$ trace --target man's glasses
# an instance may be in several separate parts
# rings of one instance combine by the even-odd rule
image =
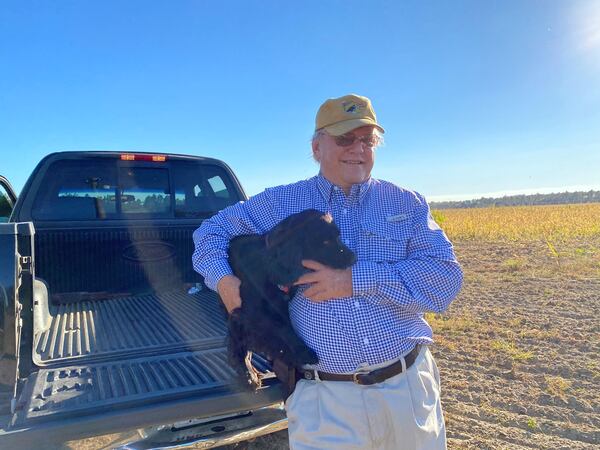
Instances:
[[[364,145],[369,148],[373,148],[377,146],[380,141],[380,137],[377,135],[367,135],[360,137],[358,137],[351,133],[349,133],[339,136],[332,136],[337,146],[348,147],[354,144],[356,140],[360,141]]]

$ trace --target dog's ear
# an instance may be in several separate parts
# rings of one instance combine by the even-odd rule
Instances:
[[[328,220],[325,214],[312,208],[292,215],[283,220],[268,233],[266,239],[267,253],[270,266],[269,270],[272,280],[276,284],[289,285],[309,270],[302,266],[308,236],[319,222]]]
[[[309,270],[302,266],[302,247],[297,241],[290,240],[267,250],[268,256],[267,260],[269,267],[268,273],[273,283],[286,286],[291,284],[299,278],[303,274]]]

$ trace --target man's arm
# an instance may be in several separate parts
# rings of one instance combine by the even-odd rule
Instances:
[[[228,310],[240,304],[239,295],[239,281],[234,275],[228,261],[228,249],[230,239],[238,235],[264,233],[274,226],[277,222],[276,208],[269,189],[255,196],[245,202],[241,202],[226,208],[211,218],[204,221],[199,228],[194,231],[193,236],[195,247],[192,259],[194,269],[204,277],[207,286],[220,293]]]
[[[230,313],[234,310],[240,307],[242,303],[240,293],[241,280],[234,275],[226,275],[221,278],[217,284],[217,291],[228,313]]]
[[[395,304],[413,312],[443,312],[459,292],[462,284],[463,274],[454,254],[452,245],[432,218],[429,207],[423,197],[418,196],[420,200],[413,217],[413,235],[408,244],[406,259],[393,263],[366,261],[359,261],[352,267],[352,276],[353,294],[369,296],[378,302]]]

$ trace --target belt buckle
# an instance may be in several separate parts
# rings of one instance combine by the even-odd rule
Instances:
[[[360,378],[357,377],[360,375],[366,375],[370,373],[370,371],[363,369],[359,369],[351,375],[354,383],[361,385],[369,384],[361,381]]]
[[[315,371],[314,371],[311,369],[304,369],[303,372],[303,378],[307,380],[312,380],[316,378],[315,375]]]

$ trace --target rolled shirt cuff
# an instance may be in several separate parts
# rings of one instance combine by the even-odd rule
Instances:
[[[214,291],[217,292],[217,287],[220,280],[224,277],[228,275],[233,275],[233,272],[230,266],[226,260],[222,260],[220,261],[212,263],[210,269],[207,274],[204,281],[207,286]]]
[[[352,277],[353,295],[358,296],[363,296],[374,295],[377,291],[379,283],[385,279],[385,268],[377,262],[369,261],[357,261],[352,267]]]

